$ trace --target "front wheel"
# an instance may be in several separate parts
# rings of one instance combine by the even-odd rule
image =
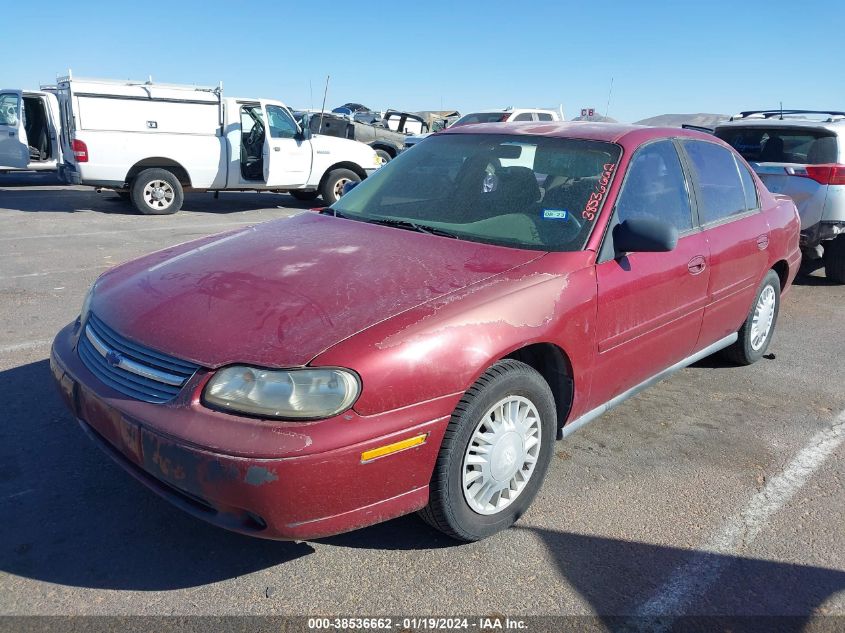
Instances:
[[[350,182],[360,182],[361,178],[358,174],[348,169],[340,168],[332,171],[326,176],[320,187],[320,194],[324,203],[328,206],[334,204],[343,194],[344,185]]]
[[[426,522],[453,538],[464,541],[476,541],[508,528],[523,515],[539,490],[548,467],[555,439],[556,423],[555,402],[548,384],[540,374],[526,364],[513,360],[504,360],[496,363],[480,377],[459,402],[446,431],[431,481],[429,503],[419,514]]]
[[[749,365],[759,360],[766,352],[773,336],[779,311],[781,290],[780,279],[775,271],[769,270],[762,282],[755,297],[754,302],[747,318],[738,332],[738,340],[733,344],[724,350],[724,356],[736,363],[742,365]]]
[[[380,159],[382,164],[386,164],[392,160],[392,156],[386,150],[380,149],[376,149],[375,152]]]
[[[181,184],[176,176],[168,170],[159,168],[152,168],[141,171],[134,179],[130,189],[132,203],[141,214],[150,215],[164,215],[176,213],[182,206],[184,196]]]

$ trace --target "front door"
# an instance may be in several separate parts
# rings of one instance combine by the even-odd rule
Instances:
[[[23,119],[23,106],[22,91],[4,90],[0,92],[0,167],[16,168],[25,169],[29,162],[29,151]]]
[[[691,355],[698,338],[707,296],[709,272],[709,253],[705,239],[694,221],[688,186],[675,144],[669,140],[659,140],[639,148],[632,159],[614,209],[614,218],[605,240],[597,266],[598,301],[597,312],[597,359],[590,398],[598,406]],[[615,224],[634,217],[652,217],[674,224],[680,235],[676,249],[669,252],[616,254],[612,244],[612,229]]]
[[[280,105],[262,102],[266,132],[264,139],[263,154],[263,174],[267,187],[301,186],[306,184],[310,175],[312,160],[312,146],[310,140],[303,139],[298,126],[288,110]]]

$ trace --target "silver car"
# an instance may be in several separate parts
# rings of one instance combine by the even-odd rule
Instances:
[[[827,278],[838,283],[845,283],[845,112],[796,110],[766,110],[743,112],[715,128],[715,135],[732,145],[749,163],[772,193],[789,195],[794,201],[801,217],[801,243],[805,258],[814,259],[823,258]]]

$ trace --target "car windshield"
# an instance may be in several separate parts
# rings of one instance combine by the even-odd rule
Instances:
[[[584,247],[594,224],[621,153],[619,146],[607,142],[522,135],[456,134],[434,135],[425,143],[403,153],[345,195],[332,206],[333,212],[351,219],[389,224],[400,228],[447,235],[461,239],[535,250],[574,251]]]
[[[748,162],[762,162],[808,164],[820,164],[837,162],[837,138],[829,131],[803,128],[751,126],[747,127],[726,127],[717,129],[715,135],[734,147]]]

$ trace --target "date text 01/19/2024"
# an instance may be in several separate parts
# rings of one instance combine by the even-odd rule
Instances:
[[[490,616],[473,618],[463,617],[430,617],[420,616],[399,618],[385,617],[308,618],[307,624],[308,630],[390,630],[394,629],[411,630],[478,630],[482,631],[505,630],[525,630],[527,626],[524,620],[505,617]]]

